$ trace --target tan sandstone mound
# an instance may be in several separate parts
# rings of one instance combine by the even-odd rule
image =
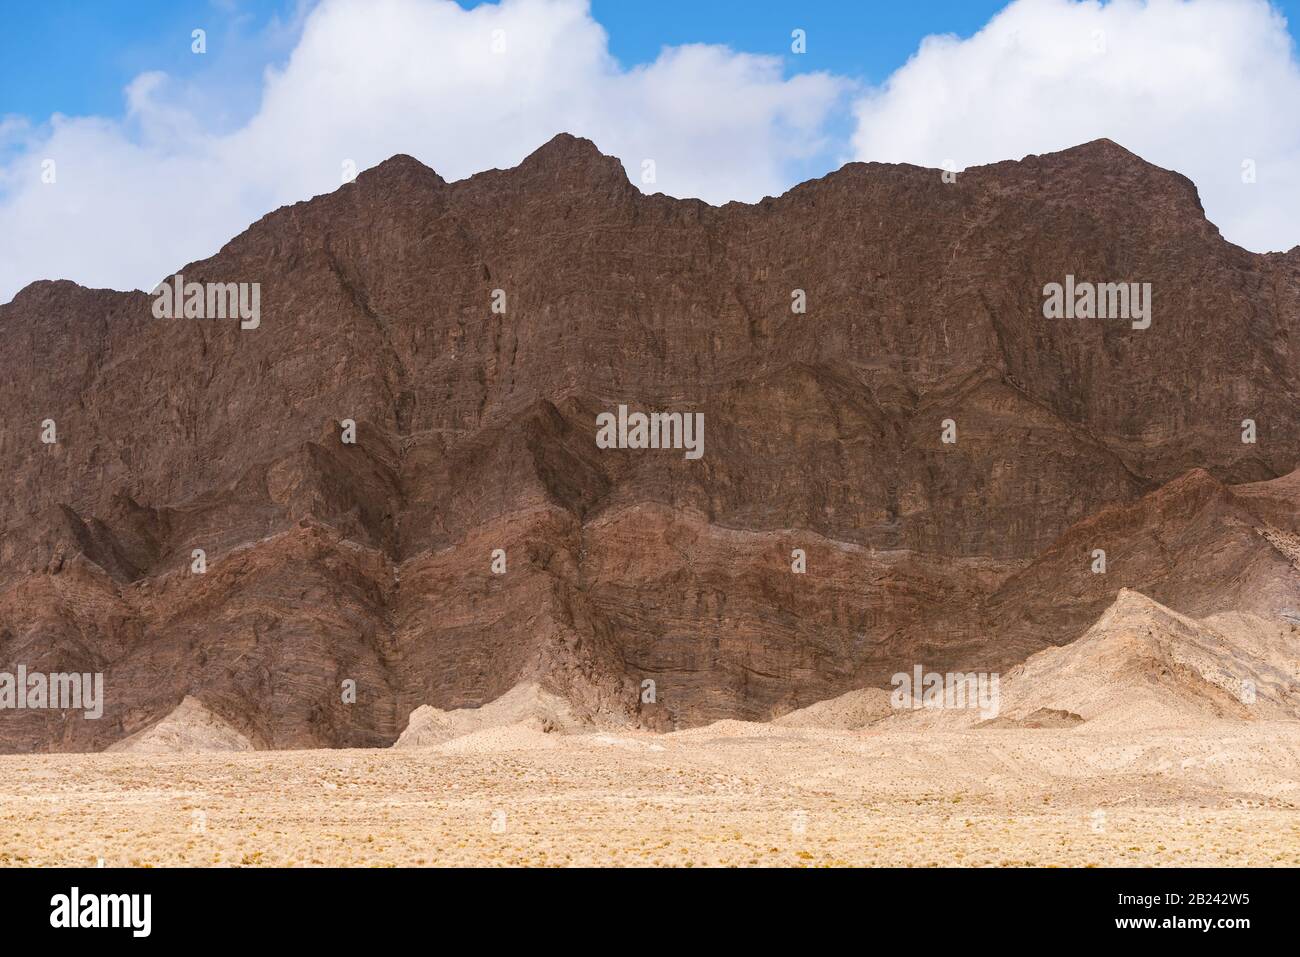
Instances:
[[[1050,729],[1071,728],[1083,723],[1086,719],[1077,714],[1060,709],[1041,708],[1022,718],[1016,718],[1005,716],[994,718],[980,724],[982,728],[995,728]]]
[[[467,750],[504,750],[516,745],[523,747],[545,746],[546,736],[556,733],[567,733],[588,728],[587,724],[575,715],[567,702],[534,683],[523,683],[496,699],[478,708],[443,710],[424,704],[412,712],[407,727],[392,746],[396,748],[435,747],[460,739]]]
[[[794,728],[813,728],[837,730],[858,730],[892,715],[889,690],[876,688],[863,688],[796,710],[772,722],[778,726]]]
[[[1191,727],[1214,720],[1283,720],[1299,718],[1300,628],[1242,613],[1217,615],[1198,621],[1179,614],[1137,592],[1123,588],[1111,608],[1080,639],[1068,645],[1039,652],[1002,677],[1000,714],[991,725],[1031,726],[1038,718],[1060,724],[1077,724],[1080,717],[1088,728]]]
[[[149,754],[249,751],[257,749],[253,742],[197,699],[187,695],[175,709],[158,721],[110,746],[107,751]]]
[[[664,736],[669,739],[699,742],[704,741],[726,741],[750,738],[764,738],[780,736],[781,732],[774,724],[766,722],[753,722],[734,719],[723,719],[701,726],[672,732]]]

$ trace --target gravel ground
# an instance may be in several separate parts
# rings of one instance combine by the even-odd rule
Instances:
[[[972,865],[983,866],[1300,865],[1300,724],[1239,723],[1187,731],[1092,735],[1077,730],[831,731],[727,722],[673,735],[621,734],[543,735],[526,726],[500,728],[432,748],[155,755],[123,754],[0,756],[0,865],[208,866],[635,865],[711,866]]]

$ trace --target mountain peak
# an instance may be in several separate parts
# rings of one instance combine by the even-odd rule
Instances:
[[[546,159],[556,158],[570,160],[606,160],[614,158],[601,152],[594,142],[584,137],[579,137],[566,132],[560,132],[530,154],[523,160],[523,164]]]
[[[435,187],[446,185],[446,181],[434,170],[412,156],[404,153],[398,153],[359,174],[357,178],[357,182],[378,183],[400,181],[419,183]]]
[[[1141,157],[1109,138],[1102,137],[1059,151],[1063,153],[1071,153],[1079,155],[1091,155],[1124,157],[1141,160]]]
[[[527,156],[516,169],[530,173],[570,175],[577,174],[590,181],[611,180],[625,184],[629,183],[621,159],[604,153],[591,140],[561,132]]]

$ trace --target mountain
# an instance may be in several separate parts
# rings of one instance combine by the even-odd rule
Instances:
[[[269,213],[209,259],[177,268],[187,283],[259,283],[260,320],[154,318],[154,297],[38,281],[1,307],[0,668],[105,673],[104,717],[38,710],[0,712],[0,751],[99,749],[151,725],[192,694],[265,747],[388,746],[417,708],[472,709],[530,683],[569,702],[578,720],[614,720],[662,730],[730,718],[765,721],[912,668],[1007,667],[1081,635],[1127,585],[1190,615],[1243,611],[1277,621],[1300,608],[1294,563],[1300,442],[1300,250],[1259,256],[1229,245],[1206,220],[1192,183],[1105,141],[943,177],[937,169],[857,163],[757,204],[716,206],[642,193],[590,142],[562,134],[515,166],[450,183],[408,156],[394,157],[332,193]],[[703,414],[703,452],[597,447],[597,416],[631,410]],[[1044,318],[1044,289],[1068,281],[1150,284],[1151,321]],[[1107,549],[1107,573],[1089,571],[1095,548]],[[807,573],[792,572],[793,550],[804,550]]]

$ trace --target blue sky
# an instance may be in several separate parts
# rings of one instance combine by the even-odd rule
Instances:
[[[619,160],[640,189],[713,202],[756,201],[855,160],[964,168],[1110,138],[1155,164],[1185,173],[1196,183],[1208,216],[1229,240],[1254,251],[1288,250],[1300,240],[1300,61],[1296,40],[1300,0],[686,0],[49,0],[6,5],[0,30],[0,303],[35,278],[63,278],[113,288],[148,288],[175,267],[209,255],[256,219],[277,207],[339,188],[349,174],[407,152],[453,181],[487,168],[512,166],[559,131],[586,136]],[[206,55],[190,52],[195,27],[207,32]],[[793,29],[807,31],[807,53],[791,53]],[[487,38],[499,32],[509,41],[496,50]]]
[[[298,3],[281,0],[235,0],[226,4],[209,0],[51,0],[36,3],[6,4],[0,44],[0,115],[20,115],[38,123],[53,114],[120,116],[125,108],[123,89],[136,75],[158,69],[178,78],[201,78],[205,71],[217,73],[234,110],[246,114],[256,108],[262,67],[280,60],[292,49]],[[202,59],[191,54],[191,33],[197,26],[207,30],[211,56]],[[283,32],[273,29],[278,22],[285,25]]]
[[[238,87],[230,95],[246,113],[256,107],[259,67],[282,59],[290,49],[299,0],[50,0],[6,5],[0,43],[0,114],[17,114],[39,121],[56,112],[74,115],[121,115],[124,87],[136,74],[155,69],[183,78],[232,59],[238,62],[225,78]],[[790,71],[829,70],[878,84],[908,59],[924,36],[936,33],[974,34],[1006,0],[680,0],[593,0],[592,11],[610,35],[610,50],[627,66],[653,61],[664,44],[717,43],[750,52],[784,55]],[[208,30],[210,58],[204,61],[190,55],[190,31],[198,25]],[[789,33],[797,26],[807,30],[811,39],[805,57],[789,55]],[[1300,21],[1300,0],[1278,0],[1273,4],[1287,16],[1293,36]],[[289,28],[278,42],[252,39],[277,21]],[[471,0],[459,0],[465,8],[479,5]]]

